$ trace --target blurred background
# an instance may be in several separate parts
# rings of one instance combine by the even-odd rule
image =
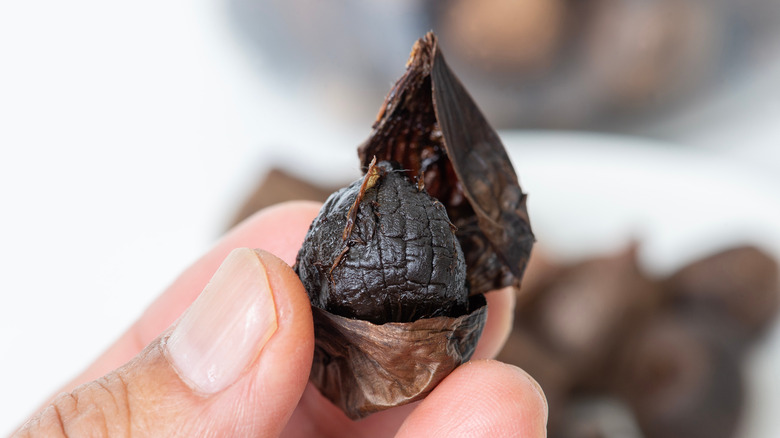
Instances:
[[[780,429],[780,326],[776,321],[780,239],[780,3],[773,0],[557,0],[359,1],[182,0],[121,2],[32,0],[0,3],[0,272],[3,286],[0,325],[4,394],[0,399],[0,433],[10,432],[43,400],[82,369],[127,327],[178,273],[210,247],[233,221],[258,207],[289,198],[318,198],[359,175],[355,147],[366,138],[385,94],[400,75],[413,42],[433,28],[449,63],[504,139],[529,199],[529,212],[537,239],[527,279],[518,296],[516,328],[501,358],[525,367],[543,386],[551,403],[551,437],[775,437]]]

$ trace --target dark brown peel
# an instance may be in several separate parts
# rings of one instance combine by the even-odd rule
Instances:
[[[380,175],[380,171],[376,166],[376,157],[374,157],[370,164],[359,190],[359,191],[354,203],[350,209],[348,214],[347,221],[342,237],[342,241],[348,241],[351,236],[355,223],[358,209],[366,190],[374,186]]]
[[[445,377],[460,364],[469,360],[480,336],[487,316],[487,308],[483,297],[479,296],[473,306],[476,310],[456,318],[444,317],[426,318],[408,323],[388,323],[379,325],[366,321],[342,317],[313,307],[315,333],[329,333],[317,339],[310,379],[325,397],[338,406],[352,419],[362,418],[372,413],[422,399]]]
[[[421,177],[428,192],[445,204],[451,220],[459,229],[458,236],[467,260],[471,293],[476,294],[511,285],[519,286],[534,240],[526,207],[526,195],[522,192],[510,160],[497,134],[486,120],[466,90],[449,68],[433,34],[429,33],[415,44],[404,75],[391,90],[381,108],[370,137],[357,151],[364,169],[375,155],[380,160],[391,160],[400,163],[410,177]]]

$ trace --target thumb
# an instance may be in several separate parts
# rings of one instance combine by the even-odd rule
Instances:
[[[99,379],[81,386],[71,393],[58,396],[50,405],[33,418],[18,432],[19,436],[115,436],[278,436],[298,402],[306,385],[313,355],[313,332],[310,305],[304,289],[292,269],[279,259],[265,252],[243,248],[231,252],[200,295],[182,317],[127,364]]]

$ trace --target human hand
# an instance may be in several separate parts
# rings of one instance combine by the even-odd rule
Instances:
[[[526,373],[515,367],[487,359],[498,353],[510,330],[514,296],[509,288],[488,294],[489,318],[472,361],[456,369],[423,401],[381,412],[354,423],[307,383],[314,343],[311,311],[306,292],[290,266],[320,205],[298,201],[264,210],[233,229],[216,246],[182,274],[122,337],[19,430],[15,436],[258,436],[264,437],[397,436],[457,437],[544,436],[548,409],[540,388]]]

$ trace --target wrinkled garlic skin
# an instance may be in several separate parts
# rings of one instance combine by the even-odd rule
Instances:
[[[380,162],[366,176],[330,196],[311,226],[297,260],[296,269],[313,305],[337,315],[364,320],[379,324],[387,322],[410,322],[418,319],[439,316],[458,316],[466,312],[468,294],[464,256],[444,206],[388,162]]]

